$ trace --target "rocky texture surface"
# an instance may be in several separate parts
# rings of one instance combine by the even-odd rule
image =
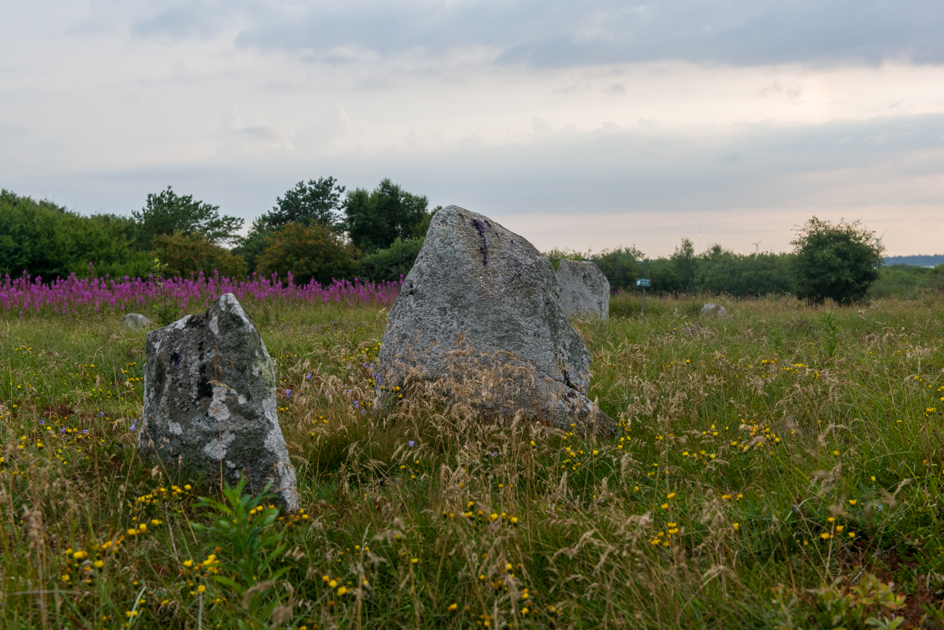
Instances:
[[[249,489],[257,494],[268,482],[285,508],[294,511],[298,506],[295,475],[277,418],[276,381],[273,362],[258,332],[233,294],[224,294],[202,315],[191,315],[147,335],[143,416],[138,445],[142,453],[176,467],[179,460],[193,471],[235,485],[241,476],[247,477]]]
[[[143,329],[151,327],[153,324],[152,320],[143,315],[136,313],[127,313],[122,319],[122,324],[126,329],[135,330]]]
[[[461,403],[486,416],[512,417],[517,414],[564,427],[577,423],[611,431],[615,424],[586,397],[590,374],[590,355],[584,343],[561,311],[559,287],[551,263],[526,240],[484,216],[452,205],[435,214],[424,244],[389,315],[378,361],[381,391],[413,382],[434,382],[451,403]]]
[[[700,311],[700,315],[719,318],[723,318],[728,316],[728,312],[723,306],[712,303],[706,303]]]
[[[610,285],[605,275],[593,262],[562,259],[557,270],[557,278],[561,293],[561,306],[565,316],[593,316],[607,319],[609,311]]]

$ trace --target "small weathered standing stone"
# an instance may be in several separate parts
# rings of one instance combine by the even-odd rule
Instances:
[[[723,318],[728,316],[728,312],[723,306],[708,302],[704,305],[700,312],[700,316],[713,316],[719,318]]]
[[[450,402],[464,405],[485,416],[509,418],[518,414],[566,428],[575,423],[611,431],[615,424],[586,397],[590,373],[590,353],[561,310],[559,285],[549,260],[524,239],[484,216],[451,205],[435,214],[417,259],[405,280],[389,315],[378,359],[381,391],[399,387],[415,376],[420,382],[437,383]]]
[[[606,277],[595,263],[587,261],[574,261],[565,258],[561,260],[557,272],[557,279],[560,286],[561,296],[561,305],[565,316],[596,316],[604,319],[608,318],[609,308],[610,286]]]
[[[273,362],[258,332],[233,294],[224,294],[202,315],[191,315],[147,335],[143,416],[137,447],[144,453],[174,466],[179,459],[192,470],[233,485],[242,477],[246,478],[250,492],[259,493],[268,482],[287,510],[295,511],[298,507],[295,475],[277,418],[276,381]]]
[[[150,319],[143,315],[136,313],[127,313],[122,320],[122,324],[126,329],[133,330],[138,330],[150,327],[154,324]]]

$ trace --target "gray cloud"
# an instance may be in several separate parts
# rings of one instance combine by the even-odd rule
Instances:
[[[553,132],[536,136],[532,142],[505,146],[464,145],[433,153],[393,150],[377,155],[299,154],[276,149],[247,164],[221,159],[167,167],[151,166],[117,171],[44,173],[42,181],[26,182],[25,190],[43,196],[52,184],[75,195],[80,209],[101,209],[100,205],[86,206],[87,199],[118,212],[139,205],[146,195],[167,185],[198,186],[200,194],[229,213],[252,219],[270,206],[274,199],[298,180],[331,175],[347,186],[372,188],[386,176],[413,192],[427,195],[433,204],[457,203],[505,213],[628,213],[653,210],[665,212],[741,208],[775,208],[798,204],[817,205],[842,196],[842,205],[881,203],[944,205],[944,191],[922,181],[944,176],[944,115],[936,114],[787,127],[748,125],[737,135],[693,138],[638,129],[633,131]]]
[[[216,0],[202,0],[198,2],[161,2],[143,6],[138,13],[132,25],[132,33],[137,36],[156,36],[176,40],[191,38],[203,39],[215,36],[228,27],[233,26],[232,18],[239,15],[238,5],[233,5]]]
[[[914,0],[906,4],[884,0],[800,0],[788,3],[781,0],[670,0],[654,3],[601,0],[577,3],[570,0],[491,0],[444,3],[427,0],[355,0],[351,2],[318,3],[304,8],[292,3],[272,4],[245,9],[249,24],[236,39],[240,45],[302,52],[324,60],[343,61],[364,53],[388,57],[420,49],[432,57],[463,47],[483,47],[491,50],[498,63],[518,63],[546,67],[671,60],[738,65],[759,65],[785,63],[856,63],[877,64],[885,60],[906,58],[917,63],[944,63],[944,42],[939,27],[944,21],[944,5],[937,0]]]
[[[82,212],[128,212],[143,205],[146,194],[171,185],[178,191],[221,206],[222,212],[251,220],[266,210],[297,181],[331,175],[349,188],[372,188],[386,176],[413,192],[427,195],[432,205],[456,203],[503,221],[518,216],[542,217],[567,226],[552,234],[542,220],[519,229],[523,235],[545,231],[545,246],[572,244],[582,230],[596,229],[596,249],[637,242],[650,255],[668,254],[683,234],[681,221],[692,222],[693,213],[709,222],[728,216],[728,232],[716,230],[711,239],[748,249],[744,226],[769,234],[771,223],[797,225],[809,218],[809,208],[830,208],[849,219],[862,218],[864,209],[884,206],[898,208],[886,224],[902,241],[898,253],[911,253],[909,242],[929,241],[919,247],[932,248],[940,229],[915,217],[944,206],[944,192],[938,183],[944,174],[944,115],[936,114],[796,126],[746,125],[735,134],[688,136],[639,127],[631,130],[551,131],[535,135],[531,141],[501,146],[462,143],[433,153],[398,149],[372,155],[293,150],[236,145],[243,130],[233,130],[227,141],[234,145],[212,158],[163,165],[155,164],[119,169],[83,168],[50,168],[5,178],[4,187],[39,198],[48,198]],[[785,248],[790,236],[784,233],[779,244],[768,238],[767,246]],[[651,217],[644,232],[637,218],[647,214]],[[328,104],[324,116],[341,115]],[[309,132],[319,139],[322,131],[316,128]]]

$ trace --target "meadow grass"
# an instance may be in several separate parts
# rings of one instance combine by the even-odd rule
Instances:
[[[145,333],[123,330],[117,311],[70,318],[49,315],[0,318],[0,624],[3,628],[420,627],[807,628],[942,627],[944,594],[942,527],[944,444],[944,310],[939,299],[883,300],[863,308],[809,307],[790,299],[724,302],[732,317],[706,320],[697,316],[704,299],[648,299],[643,320],[638,297],[614,298],[610,320],[575,322],[593,355],[590,397],[620,423],[616,436],[604,437],[517,422],[483,423],[471,409],[422,395],[383,412],[371,408],[374,366],[387,311],[375,306],[249,304],[248,309],[276,363],[280,423],[296,468],[303,512],[285,515],[196,478],[183,467],[157,468],[138,459],[134,434],[140,414]]]

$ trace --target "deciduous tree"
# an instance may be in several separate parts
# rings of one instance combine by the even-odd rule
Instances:
[[[178,232],[170,235],[158,235],[153,242],[155,255],[166,268],[166,275],[186,277],[203,271],[205,275],[210,275],[216,270],[222,277],[239,277],[245,273],[246,265],[243,258],[224,248],[215,244],[207,237],[199,233],[187,235]]]
[[[321,284],[328,284],[334,279],[350,279],[355,275],[357,251],[351,244],[346,243],[329,227],[316,223],[309,224],[289,223],[274,232],[268,241],[264,253],[258,260],[257,271],[263,275],[277,273],[284,281],[290,271],[296,284],[308,284],[312,279]]]
[[[795,256],[793,262],[797,297],[815,302],[821,302],[828,298],[840,303],[848,303],[860,300],[865,296],[870,286],[879,276],[879,269],[883,263],[883,245],[875,239],[874,231],[869,230],[858,222],[848,223],[843,220],[837,226],[814,216],[804,225],[797,229],[797,235],[793,242]]]
[[[427,212],[428,199],[424,196],[412,195],[385,178],[373,191],[369,192],[365,189],[356,189],[349,194],[344,204],[345,226],[353,245],[369,253],[388,248],[398,238],[405,241],[415,237],[424,238],[431,213]]]
[[[333,228],[339,226],[343,221],[342,212],[342,196],[345,191],[345,187],[337,184],[336,178],[330,177],[306,181],[300,181],[282,197],[277,198],[276,206],[265,217],[270,228],[276,229],[290,222],[303,223],[315,222]]]
[[[156,237],[162,235],[171,235],[178,232],[184,235],[201,234],[211,242],[218,245],[235,240],[244,219],[219,215],[219,207],[195,199],[190,195],[177,195],[169,185],[167,189],[157,194],[148,194],[146,204],[141,211],[132,211],[132,215],[138,223],[138,240],[141,247],[147,249],[151,248]]]

